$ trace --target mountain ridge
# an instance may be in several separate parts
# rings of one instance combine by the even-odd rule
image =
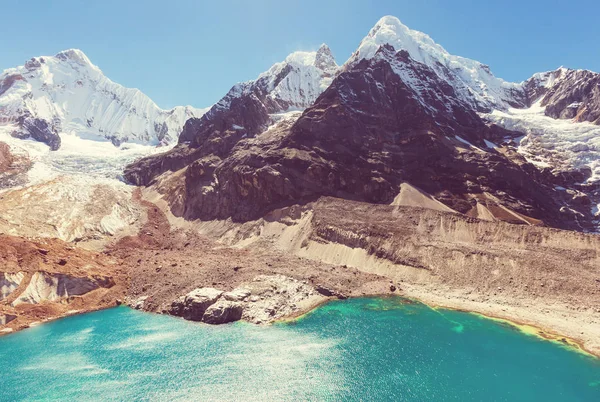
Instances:
[[[541,221],[552,226],[589,231],[594,225],[593,209],[588,208],[597,195],[595,189],[585,189],[577,183],[568,183],[575,193],[556,193],[555,187],[566,184],[560,177],[578,177],[567,168],[557,172],[540,170],[518,152],[521,134],[502,126],[503,121],[490,118],[491,112],[529,108],[541,96],[557,91],[547,87],[549,81],[509,83],[495,77],[487,66],[473,60],[450,55],[427,35],[408,29],[396,17],[384,17],[369,32],[349,59],[340,67],[328,88],[307,108],[284,127],[268,126],[269,112],[250,97],[239,107],[228,103],[215,107],[194,125],[188,120],[178,146],[162,155],[151,156],[129,166],[124,174],[128,180],[139,185],[148,185],[161,174],[186,168],[175,209],[189,219],[253,219],[282,203],[325,195],[387,204],[394,199],[403,181],[423,189],[454,210],[477,217],[484,217],[538,225]],[[227,129],[223,123],[244,125],[232,121],[258,122],[244,135]],[[572,93],[565,89],[561,98],[575,99],[585,91]],[[550,101],[545,107],[548,111],[554,105]],[[597,97],[592,93],[590,103]]]
[[[124,142],[133,142],[156,145],[172,143],[176,140],[187,118],[203,115],[204,110],[186,106],[180,106],[167,110],[162,109],[138,89],[124,87],[110,80],[80,49],[69,49],[52,56],[33,57],[22,66],[5,70],[0,76],[0,123],[15,125],[14,135],[22,138],[31,137],[48,143],[53,150],[60,147],[60,132],[76,133],[84,138],[107,139],[118,145]]]

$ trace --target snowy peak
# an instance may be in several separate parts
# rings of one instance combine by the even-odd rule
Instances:
[[[404,50],[408,51],[412,59],[425,64],[431,64],[433,60],[451,57],[449,53],[439,45],[434,42],[429,36],[421,32],[413,30],[402,24],[398,18],[391,16],[384,16],[375,25],[361,42],[358,48],[351,58],[354,61],[366,58],[369,59],[375,55],[380,46],[388,44],[398,50]]]
[[[81,50],[77,49],[69,49],[58,53],[55,57],[61,60],[66,61],[71,61],[76,63],[82,66],[93,68],[99,70]]]
[[[230,108],[233,101],[245,97],[253,96],[260,100],[265,106],[268,114],[274,114],[294,110],[303,110],[312,105],[320,94],[329,86],[339,70],[332,53],[328,46],[323,43],[318,50],[313,52],[297,51],[290,54],[281,62],[276,63],[266,71],[260,74],[256,80],[237,84],[212,108],[211,113],[216,112]]]
[[[326,44],[322,44],[316,53],[315,58],[315,62],[314,64],[316,68],[324,72],[324,75],[334,75],[338,68],[333,55],[330,49]]]
[[[171,110],[162,110],[152,100],[137,89],[126,88],[108,79],[80,49],[69,49],[52,56],[33,57],[20,67],[5,70],[0,76],[0,125],[14,125],[14,135],[21,138],[32,137],[47,143],[52,137],[53,149],[60,145],[60,133],[71,133],[86,138],[110,140],[114,143],[133,142],[154,145],[175,142],[187,118],[202,116],[203,110],[187,107],[178,107]]]
[[[388,45],[397,51],[406,51],[412,60],[418,63],[424,64],[436,72],[440,79],[444,80],[453,87],[460,99],[478,111],[488,111],[498,108],[504,109],[510,106],[521,106],[523,102],[523,91],[519,84],[508,83],[494,76],[488,66],[474,60],[452,55],[441,46],[433,41],[429,36],[421,32],[413,30],[402,24],[398,18],[391,16],[386,16],[380,19],[361,42],[358,48],[345,65],[352,66],[364,59],[370,59],[374,57],[381,46]]]
[[[242,138],[251,138],[261,133],[280,118],[282,113],[300,111],[312,106],[322,92],[326,90],[337,75],[339,68],[329,47],[323,44],[316,52],[297,51],[290,54],[281,62],[276,63],[254,80],[237,84],[200,119],[191,119],[186,125],[179,138],[179,143],[190,144],[194,147],[199,147],[209,139],[214,137],[214,141],[207,141],[213,144],[220,143],[220,153],[225,153]]]
[[[277,63],[259,77],[252,85],[258,85],[276,105],[269,113],[278,113],[293,109],[302,110],[312,105],[319,95],[329,86],[339,67],[336,63],[331,51],[327,45],[321,45],[318,51],[314,52],[297,51],[287,56],[284,62]]]

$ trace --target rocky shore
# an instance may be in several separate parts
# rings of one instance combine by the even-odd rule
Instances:
[[[327,300],[350,297],[398,295],[418,299],[428,304],[471,311],[537,327],[542,336],[553,334],[574,340],[590,353],[600,355],[600,271],[598,260],[600,239],[596,236],[545,228],[483,221],[447,212],[395,206],[376,205],[326,198],[312,204],[279,210],[261,220],[237,224],[228,221],[188,222],[171,215],[156,193],[146,191],[143,197],[137,192],[136,201],[145,212],[138,235],[121,237],[102,251],[85,250],[57,240],[35,241],[7,236],[3,238],[4,271],[0,279],[3,298],[0,302],[0,332],[6,333],[51,319],[126,303],[134,308],[211,324],[217,324],[241,320],[262,324],[301,315]]]

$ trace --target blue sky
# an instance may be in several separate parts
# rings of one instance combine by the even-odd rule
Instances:
[[[216,1],[190,0],[159,1],[155,0],[60,0],[52,1],[30,0],[26,2],[2,2],[0,24],[0,70],[19,65],[33,56],[54,54],[68,48],[79,48],[114,81],[129,87],[138,87],[163,108],[188,104],[199,107],[208,106],[217,101],[236,82],[252,79],[294,50],[314,50],[323,42],[330,46],[338,62],[342,64],[382,15],[394,15],[411,28],[425,32],[452,53],[478,60],[489,65],[496,76],[513,81],[521,81],[535,72],[549,70],[562,66],[600,71],[600,25],[597,19],[600,14],[600,1],[582,0],[573,3],[552,0],[488,1],[448,0],[391,0],[369,1],[337,0],[223,0]]]

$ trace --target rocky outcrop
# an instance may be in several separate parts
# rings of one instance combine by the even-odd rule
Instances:
[[[7,298],[12,292],[18,288],[25,275],[23,272],[12,273],[8,273],[4,272],[5,273],[0,273],[0,300]]]
[[[55,301],[66,297],[83,295],[101,287],[108,288],[115,284],[110,278],[104,277],[77,277],[65,274],[50,273],[44,272],[35,272],[26,288],[12,304],[14,306],[25,303],[33,304],[37,304],[48,301]]]
[[[545,107],[545,114],[556,119],[573,119],[578,122],[585,121],[600,125],[600,74],[587,70],[576,70],[561,68],[553,71],[537,74],[525,82],[524,86],[526,91],[529,104],[540,102],[540,106]]]
[[[237,321],[242,318],[243,310],[242,304],[237,302],[227,300],[223,298],[218,301],[207,308],[202,318],[202,321],[208,324],[222,324]]]
[[[200,288],[192,291],[186,295],[179,298],[172,303],[169,313],[173,315],[180,316],[187,320],[196,321],[202,321],[205,313],[209,307],[216,303],[219,298],[223,293],[223,291],[212,288]]]
[[[289,316],[301,310],[301,304],[311,300],[318,300],[323,297],[311,286],[304,282],[282,275],[259,275],[251,281],[240,286],[229,292],[225,292],[212,288],[199,288],[175,300],[167,311],[171,315],[179,316],[187,320],[200,321],[210,324],[221,324],[240,320],[240,319],[257,324],[268,323],[280,318]]]
[[[23,139],[26,138],[30,138],[45,143],[53,152],[59,149],[61,145],[61,139],[58,133],[58,129],[45,120],[31,117],[21,117],[19,120],[19,129],[13,132],[12,136]]]

